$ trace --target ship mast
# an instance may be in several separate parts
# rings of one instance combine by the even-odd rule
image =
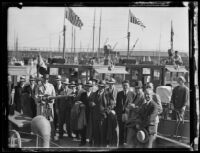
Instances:
[[[99,47],[97,48],[99,48],[97,52],[97,58],[98,56],[98,51],[100,54],[100,43],[101,31],[101,21],[102,11],[101,9],[100,18],[99,31]]]
[[[129,57],[129,50],[130,38],[129,25],[130,13],[130,9],[129,11],[128,20],[128,24],[127,37],[128,42],[127,53],[127,60]]]
[[[94,42],[95,30],[95,20],[96,8],[94,11],[94,16],[93,29],[93,42],[92,47],[93,55],[94,57]]]

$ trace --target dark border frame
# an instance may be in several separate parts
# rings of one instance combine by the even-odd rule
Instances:
[[[8,95],[7,85],[7,78],[8,74],[7,69],[8,67],[7,62],[8,58],[7,51],[7,17],[8,13],[7,12],[9,7],[18,7],[20,10],[24,6],[28,6],[55,7],[62,7],[66,6],[77,7],[92,7],[96,6],[103,7],[134,7],[132,6],[139,7],[184,7],[183,1],[174,1],[176,2],[168,1],[154,1],[150,2],[140,1],[135,2],[131,1],[126,2],[126,1],[117,2],[107,1],[91,1],[83,2],[77,1],[79,2],[73,1],[45,2],[26,2],[21,1],[23,5],[20,5],[19,1],[15,1],[13,2],[2,2],[2,15],[1,17],[3,21],[1,30],[2,34],[1,33],[2,41],[2,50],[3,56],[1,56],[1,64],[3,67],[3,81],[3,87],[1,87],[2,92],[2,108],[3,106],[2,113],[2,141],[1,139],[2,145],[2,151],[22,151],[21,149],[15,149],[7,148],[8,128],[8,122],[7,118],[8,112],[8,105],[7,101]],[[197,64],[194,57],[195,51],[195,43],[194,32],[194,27],[198,27],[195,21],[195,13],[194,11],[195,7],[198,7],[198,2],[191,1],[193,2],[189,2],[189,14],[188,19],[189,17],[189,53],[190,75],[190,118],[195,122],[191,122],[190,131],[190,137],[191,147],[193,144],[194,138],[197,137],[197,118],[198,120],[196,109],[196,90],[195,83],[194,79],[195,75],[193,75],[197,69],[196,68]],[[66,148],[61,151],[81,151],[85,150],[86,151],[90,151],[94,150],[90,148],[82,149],[72,148],[70,149]],[[108,151],[133,151],[138,150],[143,151],[146,149],[118,149],[116,150],[105,150]],[[43,151],[59,151],[60,149],[49,148],[51,149],[40,150]],[[179,151],[182,150],[188,150],[186,149],[175,149],[167,148],[166,151],[170,151],[175,150]],[[23,151],[39,151],[40,149],[32,149],[23,149]],[[150,149],[156,151],[161,150],[161,148]]]

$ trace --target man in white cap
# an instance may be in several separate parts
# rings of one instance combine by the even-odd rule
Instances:
[[[21,113],[22,109],[22,103],[21,99],[22,95],[25,91],[24,89],[25,81],[26,81],[25,76],[21,76],[20,78],[20,82],[18,84],[15,88],[14,100],[15,110]]]
[[[186,82],[185,78],[183,76],[179,76],[177,81],[179,85],[174,88],[172,92],[171,102],[172,106],[173,111],[174,109],[173,118],[171,119],[180,120],[178,121],[183,121],[184,119],[184,115],[186,107],[187,103],[188,105],[189,99],[189,90],[185,85],[184,83]]]

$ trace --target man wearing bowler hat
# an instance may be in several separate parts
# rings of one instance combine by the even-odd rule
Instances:
[[[85,84],[85,88],[86,92],[83,92],[81,95],[80,100],[85,106],[86,123],[87,125],[83,127],[80,133],[81,133],[81,141],[80,146],[84,146],[86,143],[86,139],[87,129],[89,124],[90,114],[90,108],[89,104],[92,102],[94,102],[94,92],[92,92],[93,85],[91,81],[89,81]]]
[[[19,112],[20,114],[22,110],[22,103],[21,98],[23,94],[24,92],[25,94],[25,88],[24,90],[25,84],[25,80],[26,82],[25,76],[21,76],[20,79],[20,81],[15,88],[14,99],[15,110]]]

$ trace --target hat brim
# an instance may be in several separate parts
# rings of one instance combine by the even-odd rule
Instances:
[[[142,130],[145,134],[145,138],[142,142],[142,140],[137,140],[142,143],[146,143],[149,139],[149,135],[147,130],[145,129],[139,129]]]
[[[115,84],[117,82],[105,82],[108,84]]]
[[[98,86],[103,87],[107,86],[104,84],[98,84]]]
[[[70,85],[70,83],[66,82],[61,82],[66,85]]]
[[[87,84],[84,85],[88,87],[93,87],[93,85]]]
[[[23,79],[20,79],[20,82],[25,82],[27,80]]]

